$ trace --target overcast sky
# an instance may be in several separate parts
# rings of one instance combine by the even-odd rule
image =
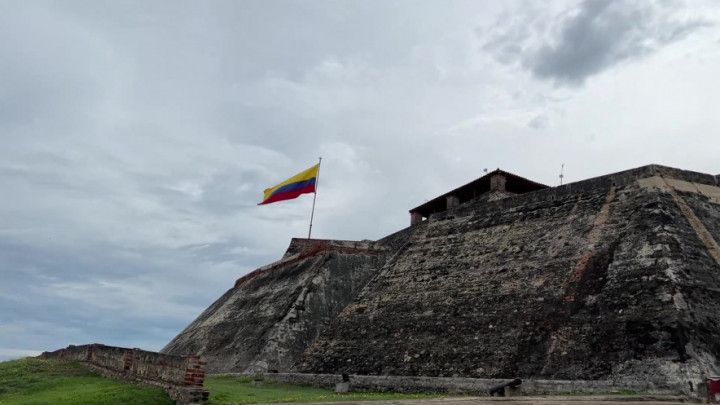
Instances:
[[[0,360],[90,342],[158,350],[245,273],[281,257],[291,238],[306,235],[312,196],[259,207],[262,190],[323,159],[313,236],[321,238],[376,239],[408,225],[408,209],[497,167],[555,186],[562,162],[569,182],[652,163],[718,174],[720,169],[720,8],[716,1],[397,1],[53,1],[0,1]]]

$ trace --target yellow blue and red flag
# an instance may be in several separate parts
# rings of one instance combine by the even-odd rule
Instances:
[[[272,187],[265,189],[263,200],[257,205],[262,205],[284,200],[297,198],[300,194],[313,193],[316,191],[316,183],[320,164],[316,164],[310,168],[301,172],[282,182]]]

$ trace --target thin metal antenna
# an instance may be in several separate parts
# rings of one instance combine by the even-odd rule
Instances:
[[[313,194],[313,201],[311,214],[310,221],[308,236],[308,239],[311,239],[311,234],[314,215],[315,203],[316,201],[317,191],[319,187],[319,181],[320,169],[322,158],[323,157],[319,157],[318,170],[315,181],[315,191]]]
[[[563,185],[564,173],[564,163],[562,163],[561,166],[560,174],[559,175],[560,183],[561,187]]]

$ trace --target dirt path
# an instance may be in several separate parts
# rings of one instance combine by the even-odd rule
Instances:
[[[665,405],[686,404],[692,402],[673,397],[651,397],[605,396],[574,396],[570,397],[512,397],[500,398],[478,397],[446,398],[438,399],[416,400],[365,401],[349,401],[317,403],[317,405],[540,405],[563,404],[570,405],[574,404],[591,405]],[[297,404],[273,404],[277,405],[299,405]]]

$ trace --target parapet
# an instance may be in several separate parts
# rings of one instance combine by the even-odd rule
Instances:
[[[236,287],[242,284],[264,272],[291,265],[308,258],[314,256],[328,252],[335,252],[349,254],[379,254],[385,252],[386,248],[380,243],[368,240],[357,241],[343,240],[317,239],[293,238],[287,250],[281,259],[268,265],[259,268],[237,279],[234,286]]]
[[[355,250],[359,251],[376,250],[380,248],[376,242],[368,240],[357,241],[347,240],[317,239],[292,238],[290,244],[283,257],[284,258],[301,253],[319,249],[335,249],[348,251]]]
[[[681,180],[693,183],[714,186],[720,186],[720,175],[713,175],[654,164],[651,164],[623,171],[570,183],[555,187],[546,186],[498,169],[480,178],[431,200],[417,207],[410,210],[411,218],[411,226],[431,217],[444,217],[448,211],[456,212],[460,205],[467,206],[470,201],[475,208],[478,203],[492,203],[510,206],[519,202],[533,200],[537,201],[550,200],[569,194],[574,194],[601,188],[606,188],[612,186],[623,186],[640,179],[656,176]]]

